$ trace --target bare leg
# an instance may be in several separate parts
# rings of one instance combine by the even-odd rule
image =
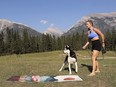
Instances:
[[[98,57],[99,53],[99,51],[95,50],[93,50],[92,57],[92,69],[93,67],[91,74],[90,72],[89,76],[94,76],[95,74],[96,67],[99,68],[98,63],[97,61],[96,63],[96,58]]]
[[[96,68],[95,72],[100,72],[99,65],[98,61],[96,59]]]

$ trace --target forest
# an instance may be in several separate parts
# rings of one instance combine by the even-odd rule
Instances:
[[[86,32],[85,33],[83,29],[82,32],[78,32],[75,34],[65,36],[57,37],[47,34],[43,34],[40,36],[30,36],[28,33],[27,29],[24,29],[22,35],[19,34],[19,32],[12,29],[9,29],[7,28],[5,33],[3,32],[0,33],[0,55],[3,56],[1,55],[17,54],[35,53],[40,52],[52,51],[59,50],[63,50],[65,45],[67,45],[71,46],[72,49],[78,51],[78,50],[82,50],[82,47],[86,42],[88,40]],[[115,51],[116,53],[116,30],[114,29],[110,29],[112,30],[107,30],[106,34],[104,34],[105,38],[105,43],[107,52],[108,51]],[[91,45],[89,45],[87,49],[91,49]]]

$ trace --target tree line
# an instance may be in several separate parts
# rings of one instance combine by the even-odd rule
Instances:
[[[43,34],[40,36],[30,36],[28,33],[27,29],[25,29],[24,28],[23,33],[21,36],[18,31],[11,29],[9,29],[7,28],[5,33],[3,32],[0,33],[0,55],[17,54],[34,53],[38,52],[42,52],[58,50],[63,50],[65,45],[70,45],[73,50],[82,50],[82,47],[86,42],[88,38],[87,39],[87,34],[86,34],[83,29],[81,33],[79,33],[77,32],[76,34],[64,36],[58,37],[52,36],[48,34]],[[116,51],[116,30],[114,29],[110,30],[107,30],[106,35],[105,33],[105,37],[106,49],[109,51]],[[89,49],[91,48],[91,44],[88,48]]]

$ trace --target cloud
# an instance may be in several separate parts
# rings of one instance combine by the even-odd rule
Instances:
[[[49,21],[46,20],[41,20],[40,23],[45,24]]]
[[[50,27],[54,27],[54,24],[50,24]]]

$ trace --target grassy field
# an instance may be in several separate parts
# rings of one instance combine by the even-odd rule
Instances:
[[[79,71],[80,72],[76,73],[73,71],[71,72],[75,75],[79,75],[83,80],[82,82],[63,82],[59,83],[55,82],[38,83],[20,82],[13,82],[5,81],[10,77],[20,75],[18,76],[25,75],[41,75],[39,76],[48,75],[54,75],[52,76],[59,75],[66,75],[68,74],[68,70],[64,70],[61,72],[58,71],[62,64],[64,59],[64,54],[63,56],[62,51],[53,51],[53,52],[35,53],[31,54],[27,54],[16,56],[18,55],[2,56],[0,58],[0,87],[116,87],[116,54],[112,52],[107,52],[107,54],[105,54],[105,57],[103,61],[101,53],[100,55],[100,60],[99,58],[101,73],[97,73],[96,75],[92,77],[90,77],[86,76],[90,73],[89,69],[91,68],[91,62],[89,53],[86,51],[81,51],[75,52],[79,55],[78,57],[78,61]],[[65,67],[67,67],[66,65]]]

